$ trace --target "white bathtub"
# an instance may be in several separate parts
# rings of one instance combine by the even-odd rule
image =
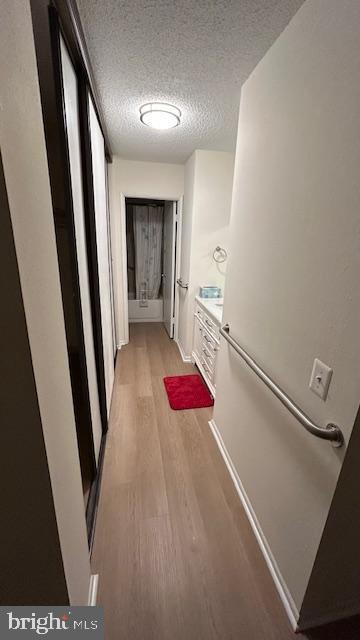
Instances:
[[[158,298],[160,299],[146,300],[148,307],[140,306],[140,300],[128,300],[128,312],[129,322],[163,322],[163,298]]]

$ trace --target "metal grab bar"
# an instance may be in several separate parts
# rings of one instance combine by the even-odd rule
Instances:
[[[182,288],[187,290],[189,286],[188,284],[183,284],[182,279],[180,278],[176,280],[177,284]]]
[[[334,447],[341,447],[344,443],[344,438],[341,430],[337,425],[330,423],[324,427],[320,427],[313,422],[310,418],[303,413],[281,388],[277,386],[261,368],[235,340],[231,337],[229,324],[226,324],[220,328],[220,333],[254,372],[261,379],[280,401],[300,423],[304,426],[306,430],[317,437],[330,441]]]

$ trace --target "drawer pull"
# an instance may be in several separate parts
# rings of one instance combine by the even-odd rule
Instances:
[[[212,323],[207,319],[209,318],[205,318],[205,321],[207,325],[211,328],[213,328],[213,323]]]
[[[211,358],[211,354],[208,352],[206,348],[204,348],[202,349],[204,353],[206,356],[206,357]]]

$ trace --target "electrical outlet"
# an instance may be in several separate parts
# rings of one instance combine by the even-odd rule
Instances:
[[[309,385],[311,390],[317,395],[325,401],[326,399],[332,374],[333,373],[332,369],[322,362],[319,359],[315,358],[312,371]]]

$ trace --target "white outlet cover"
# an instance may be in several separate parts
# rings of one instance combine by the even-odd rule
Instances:
[[[330,383],[333,371],[332,369],[321,361],[319,359],[315,358],[311,375],[309,387],[313,392],[325,401],[327,396]]]

